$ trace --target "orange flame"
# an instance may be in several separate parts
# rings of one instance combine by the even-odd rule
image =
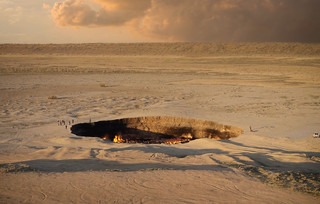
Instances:
[[[163,142],[166,144],[178,144],[183,142],[190,141],[188,140],[174,139],[168,139]]]
[[[109,139],[109,135],[107,134],[103,136],[102,139],[106,139],[104,140]]]
[[[113,138],[113,142],[118,143],[125,143],[126,141],[119,135],[115,135],[114,140]]]

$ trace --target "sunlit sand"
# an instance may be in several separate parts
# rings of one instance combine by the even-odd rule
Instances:
[[[251,43],[247,44],[225,44],[185,43],[155,44],[126,44],[0,45],[0,181],[0,203],[38,203],[42,201],[50,203],[238,203],[319,203],[320,189],[320,139],[312,136],[314,132],[320,132],[320,44]],[[82,137],[71,133],[70,128],[76,124],[143,116],[169,116],[211,121],[221,124],[239,127],[244,130],[239,136],[223,140],[215,138],[198,138],[187,143],[171,144],[116,143],[100,137]]]

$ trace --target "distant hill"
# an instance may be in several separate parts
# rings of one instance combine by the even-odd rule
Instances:
[[[132,55],[158,55],[195,56],[235,55],[320,55],[320,44],[285,43],[105,43],[95,43],[93,44],[0,44],[0,55],[16,54],[19,55]]]

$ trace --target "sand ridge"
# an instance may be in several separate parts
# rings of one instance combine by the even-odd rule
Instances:
[[[251,54],[260,55],[314,55],[319,56],[320,52],[320,44],[310,43],[311,44],[303,43],[204,43],[198,42],[192,43],[178,42],[176,43],[99,43],[67,44],[0,44],[0,54],[3,55],[11,54],[26,55],[32,54],[33,55],[90,55],[132,55],[137,56],[142,55],[152,55],[161,56],[165,55],[174,56],[205,56],[220,55],[224,56],[231,55],[253,55]]]

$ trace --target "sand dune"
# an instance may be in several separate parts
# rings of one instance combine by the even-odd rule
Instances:
[[[38,203],[42,201],[55,203],[206,203],[319,203],[320,187],[320,140],[312,138],[312,133],[320,130],[320,80],[319,44],[285,44],[281,43],[261,44],[233,44],[173,43],[169,44],[136,44],[32,45],[0,45],[0,203]],[[84,123],[142,116],[172,116],[207,120],[240,127],[245,131],[241,136],[227,140],[197,139],[184,144],[117,144],[100,138],[78,137],[70,132],[71,122]],[[58,120],[65,120],[67,127],[59,124]]]

